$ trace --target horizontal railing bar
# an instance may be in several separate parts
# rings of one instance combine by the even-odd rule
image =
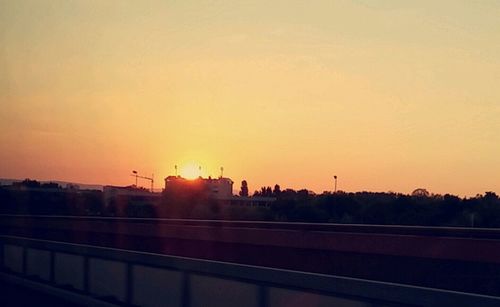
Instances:
[[[467,237],[471,236],[475,237],[490,236],[500,237],[500,229],[492,228],[479,228],[457,227],[404,225],[353,224],[325,223],[285,222],[253,221],[217,220],[191,219],[148,218],[111,217],[93,216],[73,216],[51,215],[34,215],[0,214],[0,218],[24,218],[44,220],[48,219],[61,220],[85,220],[94,221],[117,222],[143,223],[185,225],[213,226],[230,227],[259,228],[286,229],[320,231],[339,231],[362,232],[399,233],[420,233],[423,235],[439,235]]]

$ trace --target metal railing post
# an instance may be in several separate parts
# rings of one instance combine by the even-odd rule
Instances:
[[[133,271],[133,265],[127,261],[126,266],[126,276],[125,280],[126,286],[125,284],[126,290],[126,303],[130,305],[132,304],[133,298],[133,285],[134,279],[133,281],[134,276]]]
[[[267,307],[268,305],[268,301],[269,292],[268,287],[264,286],[265,285],[261,285],[259,286],[258,295],[258,306],[261,307]]]
[[[182,290],[181,305],[183,307],[190,307],[191,304],[190,299],[190,291],[191,293],[190,286],[190,277],[188,272],[183,272]]]
[[[0,243],[0,271],[4,271],[5,270],[4,261],[5,245],[1,240]]]
[[[27,248],[26,243],[23,243],[22,246],[22,273],[24,276],[25,278],[27,275]]]
[[[268,287],[264,286],[265,285],[260,285],[259,288],[259,307],[267,307],[269,304],[269,291]]]
[[[54,251],[50,251],[50,270],[49,281],[54,284],[55,284],[55,253]]]
[[[90,292],[90,271],[89,273],[90,267],[89,262],[89,258],[87,255],[83,255],[84,259],[83,281],[83,288],[85,293],[89,294]]]

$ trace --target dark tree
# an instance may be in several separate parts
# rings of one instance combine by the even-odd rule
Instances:
[[[39,182],[35,180],[26,179],[21,182],[17,182],[13,183],[13,186],[21,186],[31,188],[40,188],[41,185],[40,182]]]
[[[270,189],[272,188],[268,186],[265,190],[265,196],[268,197],[272,197],[273,193],[272,189]]]
[[[430,195],[430,194],[426,189],[422,188],[417,188],[419,189],[415,189],[412,193],[412,196],[417,197],[429,197]]]
[[[278,197],[281,193],[281,189],[279,185],[277,183],[274,187],[273,192],[273,196]]]
[[[244,197],[248,197],[248,185],[246,180],[243,180],[241,183],[241,189],[239,193],[240,196]]]

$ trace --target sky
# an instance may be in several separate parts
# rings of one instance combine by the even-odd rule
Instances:
[[[181,170],[201,167],[202,176],[219,176],[222,165],[225,176],[233,178],[236,193],[243,179],[248,180],[250,191],[278,183],[283,188],[306,188],[319,193],[333,189],[333,176],[338,175],[338,188],[345,191],[391,191],[408,193],[417,188],[425,188],[434,193],[471,196],[488,191],[500,192],[500,1],[443,0],[439,1],[346,0],[342,1],[12,1],[0,0],[0,177],[124,185],[133,184],[132,169],[147,177],[154,173],[156,187],[163,187],[163,178],[174,173],[174,164]]]

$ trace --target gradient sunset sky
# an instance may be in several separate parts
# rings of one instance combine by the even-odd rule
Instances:
[[[252,191],[264,185],[279,183],[282,187],[307,188],[317,192],[333,189],[333,175],[339,175],[339,189],[350,191],[392,191],[408,193],[421,186],[435,193],[451,193],[463,196],[490,191],[500,192],[500,1],[392,1],[388,0],[306,1],[46,1],[0,0],[0,177],[124,185],[133,183],[132,169],[144,175],[156,174],[156,187],[163,187],[163,178],[174,173],[174,166],[202,165],[202,176],[219,176],[219,166],[224,166],[225,175],[235,180],[235,193],[245,178]]]

